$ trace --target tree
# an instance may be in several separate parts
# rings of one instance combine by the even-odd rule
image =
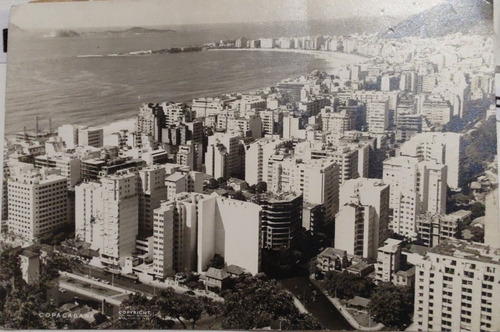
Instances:
[[[217,180],[213,179],[215,178],[210,178],[208,181],[207,188],[210,189],[217,189],[219,185],[217,181]]]
[[[326,289],[331,296],[336,297],[343,299],[350,299],[355,296],[368,297],[371,295],[375,285],[372,282],[365,278],[356,276],[346,271],[341,273],[332,271],[326,274],[325,279],[326,279],[325,286]]]
[[[14,289],[8,296],[0,318],[1,327],[8,329],[60,329],[69,324],[69,320],[61,315],[50,315],[57,312],[57,308],[52,301],[46,301],[47,293],[47,288],[45,284],[41,283],[36,283],[31,285],[25,285],[20,288]],[[45,317],[44,314],[50,314]]]
[[[19,256],[20,250],[19,248],[13,248],[9,246],[5,246],[2,250],[0,254],[0,280],[11,283],[15,287],[21,286],[23,282],[22,278],[22,274],[20,266],[20,260]]]
[[[224,257],[219,254],[216,253],[210,261],[208,265],[209,267],[213,267],[219,269],[220,269],[224,268],[225,264]]]
[[[399,329],[404,330],[411,322],[413,314],[413,303],[414,297],[413,290],[408,287],[398,287],[390,283],[381,283],[371,297],[371,301],[369,305],[369,310],[373,318],[377,321],[389,327],[396,327]]]
[[[156,301],[148,299],[145,295],[138,293],[130,294],[129,298],[122,302],[120,306],[120,312],[122,313],[116,322],[113,328],[120,329],[163,329],[167,327],[167,322],[157,315],[159,311]]]
[[[470,232],[472,233],[472,237],[471,240],[475,242],[476,242],[484,243],[484,230],[482,227],[474,226],[472,227],[470,227]]]
[[[94,317],[97,326],[107,321],[107,317],[103,314],[100,312],[96,312],[98,313],[95,313],[93,317]]]
[[[485,215],[485,205],[479,202],[472,205],[471,210],[472,214],[471,215],[471,220],[473,220],[477,218]]]
[[[180,305],[180,309],[181,315],[184,319],[191,321],[192,325],[192,329],[194,329],[196,323],[201,317],[204,312],[204,308],[203,303],[205,297],[183,297],[181,301],[179,301]]]
[[[235,285],[234,290],[226,293],[223,307],[224,319],[221,326],[225,329],[261,329],[270,325],[274,322],[281,322],[283,326],[293,329],[316,329],[319,325],[310,315],[301,315],[295,306],[291,294],[278,288],[275,281],[268,281],[244,276],[239,279]]]
[[[225,188],[226,186],[226,181],[223,177],[220,177],[216,180],[218,184],[219,189],[220,188]]]
[[[231,198],[236,200],[245,201],[246,201],[246,198],[242,192],[243,191],[237,191],[235,192],[233,193],[235,194],[232,194]]]
[[[267,190],[267,183],[262,181],[261,181],[257,183],[255,188],[256,192],[257,193],[261,194],[266,192]]]
[[[91,328],[90,322],[89,324],[85,319],[81,318],[77,318],[68,325],[69,329],[76,329],[80,330],[89,329]]]

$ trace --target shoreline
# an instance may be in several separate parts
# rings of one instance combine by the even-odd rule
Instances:
[[[364,56],[345,53],[328,51],[313,50],[291,49],[269,48],[271,49],[255,48],[220,48],[216,49],[209,49],[206,51],[211,52],[225,51],[240,52],[246,51],[255,52],[272,52],[293,53],[300,54],[311,55],[326,62],[326,70],[330,71],[334,69],[348,65],[352,65],[354,64],[361,63],[370,59],[370,58]]]
[[[325,62],[324,70],[330,75],[332,70],[342,67],[359,63],[369,60],[370,58],[359,55],[355,55],[346,53],[316,50],[286,49],[274,48],[270,49],[254,48],[215,48],[213,49],[208,49],[207,52],[242,52],[246,51],[255,52],[273,52],[290,53],[310,55]],[[85,125],[85,126],[103,129],[104,145],[105,145],[111,134],[123,129],[132,132],[135,128],[136,116],[111,122],[95,125]],[[7,140],[14,140],[16,133],[12,133],[4,136]],[[250,93],[257,90],[257,88],[249,91],[231,91],[227,93]],[[307,71],[311,72],[319,69],[315,68],[312,68]],[[260,89],[264,89],[267,87],[261,87]]]

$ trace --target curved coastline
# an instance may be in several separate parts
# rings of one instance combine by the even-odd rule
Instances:
[[[247,48],[240,49],[236,48],[216,48],[206,50],[212,52],[270,52],[293,53],[313,56],[318,59],[323,60],[326,64],[323,70],[329,73],[334,69],[364,62],[371,59],[367,57],[338,52],[294,49],[278,49],[280,48],[267,49],[255,48],[257,49]],[[135,125],[135,116],[108,123],[92,125],[95,127],[104,129],[104,134],[105,138],[110,136],[110,134],[121,129],[125,129],[130,131],[134,129]],[[238,90],[238,87],[234,87],[232,91],[228,91],[228,93],[235,92],[248,93],[252,91],[242,91]],[[81,55],[78,57],[105,57],[102,55],[90,54],[88,55]],[[15,136],[15,132],[7,135],[6,138],[11,139]],[[313,71],[318,68],[310,68],[309,72]],[[276,85],[279,81],[278,79],[275,83]],[[262,86],[261,88],[266,88],[266,86]]]
[[[273,48],[269,49],[261,48],[214,48],[207,50],[211,52],[218,51],[236,51],[244,52],[242,51],[259,52],[278,52],[293,53],[311,55],[319,59],[324,60],[327,64],[327,70],[331,70],[337,68],[348,65],[360,63],[369,60],[370,58],[364,56],[352,54],[338,52],[326,51],[314,50],[292,49],[287,49]]]

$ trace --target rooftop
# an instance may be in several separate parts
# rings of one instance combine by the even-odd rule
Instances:
[[[408,246],[410,247],[405,248],[404,252],[405,251],[411,253],[417,254],[423,256],[428,252],[430,248],[428,247],[412,244]]]
[[[343,257],[347,255],[347,251],[345,250],[329,247],[325,249],[317,256],[325,256],[329,257],[338,256]]]
[[[439,244],[428,251],[428,254],[435,254],[453,257],[461,259],[465,259],[500,265],[500,249],[491,247],[483,244],[461,240],[450,239]]]
[[[177,173],[172,174],[166,177],[165,180],[167,182],[176,182],[184,178],[186,176],[182,173],[177,172]]]
[[[218,280],[222,280],[226,279],[230,277],[229,273],[222,269],[218,269],[211,267],[210,267],[206,273],[205,277]]]
[[[371,301],[370,299],[357,296],[355,296],[355,297],[347,301],[348,305],[351,306],[368,307],[368,306]]]
[[[384,246],[378,248],[378,251],[387,252],[396,252],[399,246],[401,245],[402,241],[400,240],[393,239],[389,238],[384,242]]]

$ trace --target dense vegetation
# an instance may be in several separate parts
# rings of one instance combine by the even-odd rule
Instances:
[[[464,157],[462,161],[463,169],[463,180],[462,187],[466,190],[469,184],[475,180],[484,170],[486,165],[494,160],[494,158],[497,153],[497,145],[496,124],[495,117],[492,116],[487,119],[477,128],[465,136],[465,144]]]
[[[403,330],[408,327],[411,323],[413,316],[414,293],[412,288],[406,287],[398,287],[391,283],[383,283],[378,285],[375,291],[370,298],[369,312],[376,321],[381,323],[388,327],[396,327],[401,330]]]
[[[364,297],[369,298],[373,292],[375,285],[371,281],[366,278],[360,277],[345,271],[341,273],[332,271],[327,273],[325,277],[325,288],[332,297],[336,297],[342,299],[350,299],[356,296]]]
[[[237,279],[229,290],[222,292],[225,301],[216,301],[206,297],[198,297],[176,294],[172,288],[164,290],[157,296],[150,298],[139,294],[131,295],[129,299],[123,302],[120,308],[121,316],[113,327],[120,329],[158,329],[173,328],[176,321],[181,328],[196,328],[199,321],[203,319],[207,319],[210,328],[214,325],[219,318],[222,329],[259,329],[278,324],[282,329],[305,330],[320,329],[321,325],[312,316],[300,313],[293,303],[292,296],[287,292],[280,290],[274,281],[264,280],[248,276],[244,276]],[[127,315],[126,312],[142,312],[142,315]]]

